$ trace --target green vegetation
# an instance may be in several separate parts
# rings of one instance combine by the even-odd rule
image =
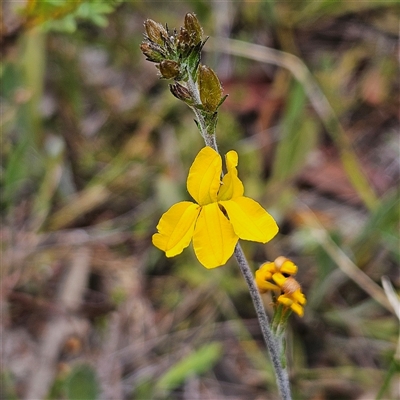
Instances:
[[[19,8],[11,1],[5,1],[2,23],[0,175],[2,299],[2,397],[61,399],[105,397],[118,399],[277,398],[274,378],[245,285],[233,260],[223,267],[207,272],[189,250],[170,260],[150,243],[161,214],[172,204],[190,197],[185,188],[188,168],[203,144],[190,110],[171,95],[168,84],[140,52],[144,21],[149,18],[179,28],[186,13],[194,11],[210,39],[204,49],[204,60],[217,74],[228,97],[219,109],[217,133],[221,154],[234,148],[240,156],[239,172],[248,196],[256,199],[274,215],[282,230],[269,244],[241,243],[254,271],[264,262],[283,254],[300,266],[297,277],[308,300],[303,318],[291,318],[287,341],[291,383],[295,399],[394,399],[399,376],[398,317],[392,307],[399,308],[399,141],[398,137],[399,79],[396,50],[398,42],[398,3],[389,1],[348,2],[336,1],[173,2],[111,1],[30,1]],[[243,42],[228,46],[217,44],[220,36]],[[381,279],[386,275],[395,293],[383,289]]]

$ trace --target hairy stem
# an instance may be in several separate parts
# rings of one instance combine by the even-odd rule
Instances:
[[[289,380],[287,370],[282,366],[281,357],[284,357],[284,352],[282,346],[282,341],[275,337],[270,327],[270,323],[268,317],[265,312],[264,306],[261,297],[254,281],[253,275],[239,242],[234,251],[235,256],[248,287],[250,295],[252,299],[259,322],[264,340],[266,344],[273,365],[280,394],[283,400],[290,400],[291,396]],[[201,111],[194,107],[192,107],[197,119],[199,129],[204,139],[206,145],[218,152],[215,132],[209,132]],[[197,104],[201,104],[200,95],[196,84],[190,77],[187,83],[187,87],[192,96],[195,100]]]

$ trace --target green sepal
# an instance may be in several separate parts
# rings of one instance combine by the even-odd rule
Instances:
[[[190,49],[190,51],[186,56],[186,63],[188,72],[194,81],[197,81],[198,71],[199,66],[201,58],[201,52],[203,47],[208,39],[208,36],[206,39]]]
[[[228,94],[227,94],[223,96],[217,107],[217,111],[218,110],[220,106],[224,103],[228,96]]]

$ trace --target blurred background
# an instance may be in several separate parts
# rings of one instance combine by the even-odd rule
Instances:
[[[158,78],[156,68],[139,52],[147,17],[173,28],[181,27],[185,13],[194,11],[209,38],[201,60],[216,71],[229,97],[220,109],[217,136],[221,154],[233,148],[239,153],[239,174],[249,196],[258,200],[277,220],[282,230],[268,245],[241,242],[254,271],[262,263],[284,254],[299,266],[298,278],[308,299],[303,319],[292,315],[287,333],[287,352],[294,399],[333,400],[399,399],[399,259],[399,71],[398,64],[399,2],[374,0],[366,2],[330,1],[181,1],[177,2],[61,0],[15,2],[3,1],[1,49],[1,233],[1,399],[212,399],[278,399],[274,376],[246,286],[233,257],[224,267],[208,271],[198,263],[191,248],[171,260],[151,245],[151,236],[162,213],[175,202],[190,199],[185,187],[188,169],[203,144],[190,109],[170,94],[167,81]],[[268,313],[270,299],[264,297]]]

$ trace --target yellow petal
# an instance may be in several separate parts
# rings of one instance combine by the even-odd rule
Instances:
[[[262,271],[269,274],[269,279],[273,276],[271,275],[277,272],[276,266],[274,262],[265,262],[259,267],[258,271]]]
[[[224,201],[229,200],[235,197],[243,196],[244,190],[243,185],[238,176],[230,172],[223,177],[222,184],[220,190],[218,194],[218,201]]]
[[[219,208],[217,203],[213,203],[202,207],[202,209],[197,221],[193,237],[193,244],[195,253],[201,264],[207,268],[214,268],[225,264],[228,259],[232,256],[236,244],[238,240],[238,236],[234,232],[232,226]]]
[[[271,240],[277,233],[279,229],[273,217],[267,212],[255,201],[246,197],[239,197],[231,200],[219,202],[226,210],[235,232],[241,239],[255,241],[265,243]]]
[[[299,289],[295,291],[291,296],[295,302],[296,302],[302,305],[306,304],[306,298],[304,294],[302,293],[300,289]]]
[[[280,272],[285,273],[290,275],[294,275],[297,273],[298,267],[290,260],[283,256],[278,256],[274,261],[275,264],[277,268]]]
[[[289,307],[294,303],[292,299],[291,298],[286,296],[287,295],[280,295],[277,300],[280,303],[288,307]]]
[[[256,285],[261,293],[265,293],[266,291],[273,290],[280,290],[280,288],[276,285],[268,281],[268,279],[272,278],[268,275],[269,273],[265,274],[260,269],[256,271],[255,276]]]
[[[262,265],[256,272],[256,276],[260,277],[260,279],[269,280],[273,279],[272,278],[273,273],[275,273],[275,271],[273,269],[274,264],[269,262],[263,264]]]
[[[230,172],[232,170],[236,171],[236,168],[238,164],[238,155],[236,151],[232,150],[226,154],[225,159],[227,170],[227,172]]]
[[[275,283],[281,288],[283,287],[288,278],[283,275],[283,274],[279,272],[274,274],[273,274],[272,278]]]
[[[223,178],[222,183],[220,190],[218,194],[218,200],[229,200],[235,197],[243,196],[244,190],[243,184],[237,175],[238,173],[236,167],[238,163],[238,156],[236,152],[232,150],[227,153],[225,159],[226,159],[227,173]]]
[[[201,205],[209,204],[217,201],[217,195],[220,185],[222,166],[222,161],[220,155],[210,147],[204,147],[197,155],[189,171],[187,182],[187,188],[190,194],[197,203]]]
[[[292,311],[299,315],[301,317],[303,317],[304,313],[304,308],[299,304],[295,302],[293,302],[293,300],[289,298],[284,295],[282,295],[278,297],[277,301],[287,307],[290,307]]]
[[[154,234],[152,238],[152,241],[155,246],[165,252],[167,257],[172,257],[182,252],[190,243],[194,231],[195,223],[199,214],[201,207],[194,203],[185,201],[173,205],[167,212],[163,214],[157,226],[158,233]]]
[[[293,303],[290,307],[292,310],[293,311],[301,317],[305,316],[304,315],[304,309],[301,305],[297,303]]]

